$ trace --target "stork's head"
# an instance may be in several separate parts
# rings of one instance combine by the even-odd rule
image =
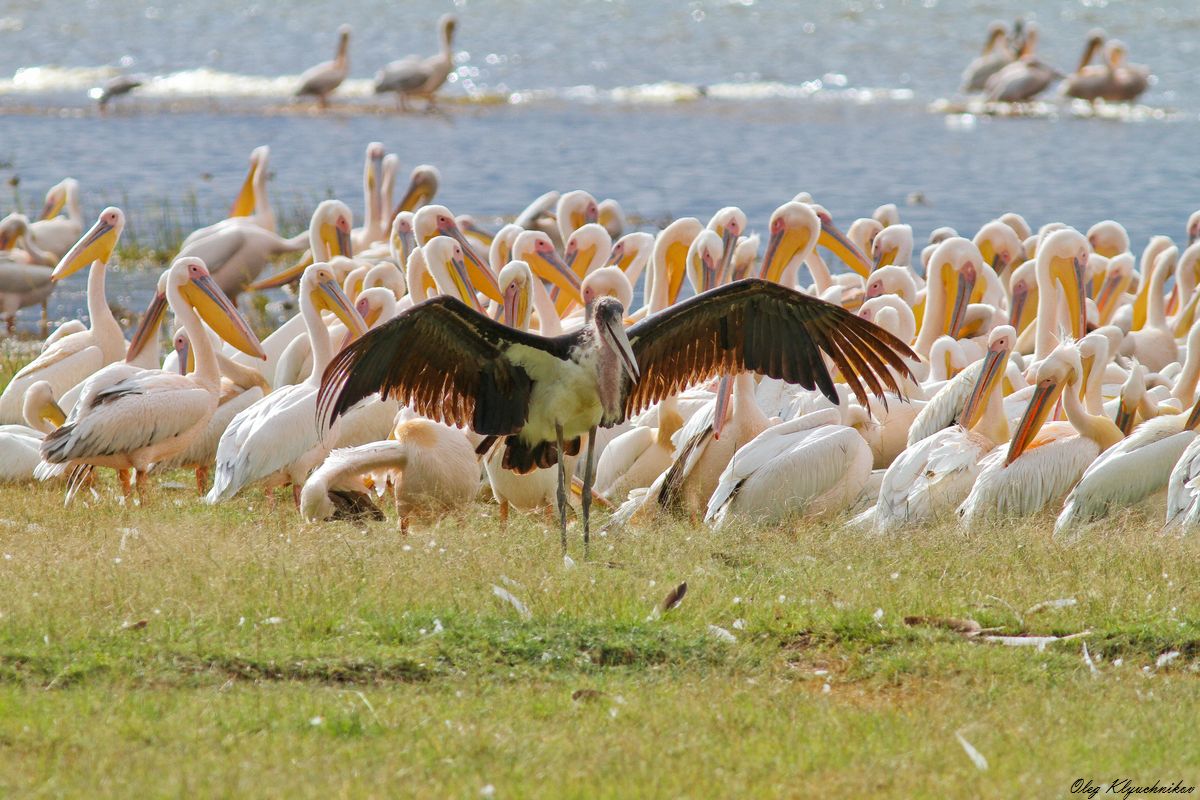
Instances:
[[[624,326],[624,308],[621,302],[614,297],[604,296],[596,300],[593,313],[593,320],[601,345],[619,356],[622,365],[632,380],[636,382],[641,375]]]

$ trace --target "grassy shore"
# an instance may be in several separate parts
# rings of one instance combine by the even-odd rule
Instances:
[[[1072,780],[1199,781],[1200,540],[1158,537],[1156,508],[1136,509],[1075,542],[1053,540],[1049,517],[969,533],[947,523],[889,539],[865,538],[830,522],[713,532],[674,521],[601,537],[585,562],[572,529],[572,565],[563,561],[553,525],[540,515],[515,519],[505,531],[487,502],[399,534],[394,523],[304,525],[286,500],[272,513],[258,491],[216,508],[199,503],[186,473],[165,476],[143,506],[119,504],[111,476],[94,497],[64,509],[58,485],[0,487],[0,796],[649,796],[962,797],[1067,796]],[[986,635],[1081,635],[1040,648],[985,641]],[[946,627],[948,618],[974,621],[989,631],[969,637]],[[678,607],[658,613],[664,598],[683,581],[689,588]]]

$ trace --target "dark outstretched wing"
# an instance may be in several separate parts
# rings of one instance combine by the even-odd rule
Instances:
[[[532,381],[524,369],[507,358],[506,350],[516,344],[547,350],[552,349],[552,340],[510,328],[471,309],[455,298],[440,295],[417,305],[371,331],[339,352],[324,371],[318,397],[318,420],[329,423],[364,398],[374,393],[397,398],[421,415],[453,425],[467,426],[484,435],[505,435],[517,432],[527,419]]]
[[[627,397],[625,411],[630,415],[713,376],[747,370],[800,385],[808,389],[819,388],[834,404],[838,402],[833,380],[821,355],[828,354],[859,401],[867,403],[865,386],[877,398],[887,389],[899,393],[895,375],[911,375],[902,357],[917,358],[910,348],[895,336],[843,308],[766,280],[746,279],[712,289],[673,306],[634,325],[627,332],[641,375]]]

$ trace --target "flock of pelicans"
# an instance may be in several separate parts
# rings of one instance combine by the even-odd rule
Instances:
[[[452,43],[458,19],[452,14],[445,14],[438,19],[440,48],[436,54],[426,57],[412,55],[390,62],[377,72],[374,84],[375,94],[394,93],[400,108],[407,110],[411,99],[423,99],[431,109],[434,105],[437,91],[446,83],[454,65]],[[328,108],[329,98],[341,85],[349,75],[349,45],[351,30],[350,25],[341,25],[338,30],[338,42],[334,59],[313,66],[302,73],[295,93],[296,97],[311,97],[316,99],[321,109]],[[118,75],[110,79],[101,87],[97,87],[88,92],[103,110],[113,98],[126,95],[143,85],[143,79],[133,75]]]
[[[1067,97],[1089,101],[1133,102],[1149,87],[1150,70],[1142,65],[1127,63],[1127,47],[1119,40],[1107,38],[1102,30],[1089,31],[1081,58],[1074,72],[1067,75],[1042,61],[1036,54],[1038,30],[1034,25],[1017,20],[1010,34],[1002,22],[993,22],[989,28],[982,54],[969,64],[962,76],[962,89],[968,93],[982,93],[987,100],[1020,103],[1032,100],[1058,80],[1063,80],[1062,93]],[[1098,54],[1100,63],[1092,63]]]
[[[51,188],[40,221],[13,215],[0,222],[0,298],[6,312],[44,301],[54,284],[88,270],[88,322],[63,323],[0,394],[0,477],[7,481],[65,480],[67,499],[94,484],[97,467],[117,470],[126,498],[155,471],[190,468],[208,503],[221,503],[254,486],[269,493],[288,484],[305,520],[383,516],[374,500],[391,495],[400,523],[467,505],[487,486],[506,520],[510,509],[557,511],[565,548],[567,511],[577,494],[587,542],[591,503],[613,504],[610,526],[669,512],[714,525],[847,515],[849,524],[882,532],[956,515],[965,523],[1058,510],[1058,530],[1089,523],[1166,488],[1167,523],[1200,526],[1200,210],[1186,220],[1186,246],[1155,235],[1136,258],[1124,227],[1108,219],[1083,233],[1054,221],[1034,230],[1015,212],[988,222],[969,238],[939,227],[920,250],[892,204],[841,229],[806,193],[778,206],[760,236],[737,207],[720,208],[708,222],[679,218],[657,233],[627,232],[620,205],[579,191],[544,194],[496,233],[435,203],[437,170],[421,165],[394,206],[398,159],[372,142],[364,164],[365,224],[355,228],[347,205],[330,199],[317,206],[307,231],[292,240],[277,235],[266,186],[268,150],[258,148],[230,217],[190,235],[128,342],[105,300],[105,272],[126,220],[110,206],[85,233],[74,180]],[[298,313],[260,340],[236,308],[239,292],[297,282]],[[303,252],[297,264],[265,278],[259,275],[276,255]],[[169,307],[175,324],[164,359],[159,334]],[[825,260],[831,253],[849,269],[836,274]],[[643,303],[633,289],[644,278]]]

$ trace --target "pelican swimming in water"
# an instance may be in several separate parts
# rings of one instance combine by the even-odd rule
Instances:
[[[1068,97],[1093,102],[1101,97],[1108,89],[1113,77],[1111,63],[1106,59],[1104,63],[1092,64],[1093,57],[1104,48],[1105,38],[1103,31],[1093,30],[1088,35],[1080,62],[1073,73],[1065,77],[1063,85],[1063,94]]]
[[[1018,103],[1031,100],[1062,76],[1060,72],[1040,60],[1035,53],[1038,36],[1037,28],[1030,25],[1027,31],[1018,58],[998,71],[988,79],[985,88],[986,98],[991,101]]]
[[[328,108],[328,97],[340,86],[347,76],[349,67],[348,50],[351,29],[349,25],[341,25],[338,30],[338,44],[335,59],[311,67],[302,73],[299,80],[300,84],[295,93],[297,97],[316,96],[320,109]]]
[[[1131,64],[1126,61],[1127,49],[1121,41],[1113,40],[1108,43],[1108,58],[1112,77],[1102,96],[1105,100],[1115,102],[1132,102],[1145,92],[1151,82],[1149,68],[1143,65]]]
[[[45,438],[40,451],[44,460],[52,464],[70,463],[138,470],[138,490],[142,490],[142,478],[154,463],[177,456],[203,430],[219,404],[220,374],[215,350],[203,324],[242,350],[263,355],[258,340],[227,297],[222,294],[200,259],[180,258],[172,265],[167,282],[167,302],[187,333],[195,351],[196,371],[188,376],[161,370],[143,370],[121,381],[93,390],[86,388],[67,422]]]
[[[1014,60],[1015,56],[1011,48],[1004,23],[995,20],[989,25],[988,34],[981,55],[972,61],[964,71],[962,77],[962,91],[968,93],[977,93],[983,91],[989,78]]]
[[[558,499],[562,543],[566,543],[566,476],[561,457],[579,452],[583,435],[589,438],[583,493],[584,533],[588,538],[596,427],[610,426],[690,385],[721,374],[749,370],[821,390],[829,398],[838,397],[820,352],[832,357],[852,389],[865,402],[864,379],[874,394],[896,386],[895,374],[908,374],[900,356],[912,351],[889,334],[839,308],[767,281],[744,280],[696,295],[625,330],[622,304],[609,296],[597,299],[589,324],[576,332],[548,338],[517,331],[474,311],[452,297],[439,297],[413,307],[346,348],[330,363],[322,382],[320,409],[322,420],[334,420],[363,398],[378,392],[399,398],[421,414],[471,428],[486,437],[481,450],[505,436],[504,467],[522,471],[559,464]],[[856,336],[854,364],[844,354],[850,336]]]
[[[378,94],[395,91],[399,106],[407,111],[409,98],[418,97],[425,99],[430,109],[435,106],[436,93],[444,84],[453,69],[452,41],[457,25],[456,17],[447,13],[438,20],[440,49],[437,54],[423,59],[414,55],[389,63],[377,73],[374,90]]]

